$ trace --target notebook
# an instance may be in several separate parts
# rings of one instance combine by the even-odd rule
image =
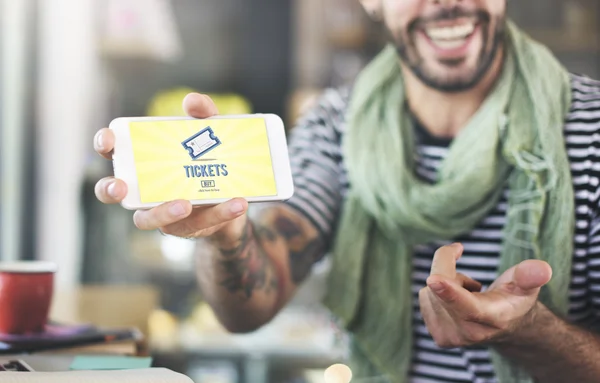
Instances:
[[[0,382],[5,383],[110,383],[194,383],[189,377],[163,368],[152,368],[148,369],[127,370],[111,371],[80,371],[58,372],[0,372]]]

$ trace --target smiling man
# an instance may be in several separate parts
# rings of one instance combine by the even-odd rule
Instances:
[[[426,86],[441,91],[455,92],[472,89],[486,74],[490,75],[490,67],[501,59],[501,51],[506,25],[504,18],[504,6],[502,2],[483,8],[473,4],[466,4],[454,7],[444,7],[416,2],[397,2],[388,5],[383,3],[370,6],[378,12],[385,10],[386,24],[392,36],[401,59],[411,72]]]
[[[298,123],[290,140],[290,153],[297,193],[289,202],[261,206],[249,219],[245,200],[239,198],[211,208],[193,209],[188,201],[175,201],[134,215],[137,227],[199,240],[198,277],[200,288],[223,324],[232,332],[250,332],[269,322],[290,299],[316,262],[327,255],[333,263],[326,303],[351,335],[353,377],[393,382],[600,382],[600,339],[595,331],[600,327],[600,83],[568,73],[546,48],[533,41],[506,18],[506,0],[362,0],[366,11],[389,31],[390,43],[362,72],[350,88],[325,91],[318,105]],[[98,182],[96,193],[104,203],[116,203],[123,199],[128,185],[109,177]],[[204,118],[217,113],[213,103],[205,96],[194,94],[184,99],[184,107],[193,117]],[[96,151],[110,159],[115,137],[106,128],[96,135]]]

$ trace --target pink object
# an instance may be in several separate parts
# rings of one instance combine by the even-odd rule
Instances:
[[[54,284],[54,275],[57,268],[55,264],[47,262],[30,261],[32,262],[14,262],[0,263],[0,333],[7,334],[27,334],[43,332],[47,323],[52,299]]]

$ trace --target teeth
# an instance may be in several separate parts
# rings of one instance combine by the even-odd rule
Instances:
[[[468,36],[474,31],[475,27],[474,23],[469,23],[458,26],[451,27],[433,28],[427,28],[426,31],[427,35],[433,40],[436,40],[436,44],[437,43],[441,42],[437,40],[459,40],[464,39]]]
[[[446,49],[454,49],[459,47],[463,45],[464,43],[464,39],[460,40],[435,40],[435,46],[436,44],[439,48]]]

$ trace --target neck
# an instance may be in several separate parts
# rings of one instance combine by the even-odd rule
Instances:
[[[502,70],[503,55],[502,51],[496,58],[489,71],[479,83],[472,89],[462,92],[449,94],[426,86],[407,68],[401,63],[402,70],[405,80],[408,105],[412,113],[427,131],[435,137],[446,138],[453,138],[464,128],[470,119],[477,111],[493,87]]]

